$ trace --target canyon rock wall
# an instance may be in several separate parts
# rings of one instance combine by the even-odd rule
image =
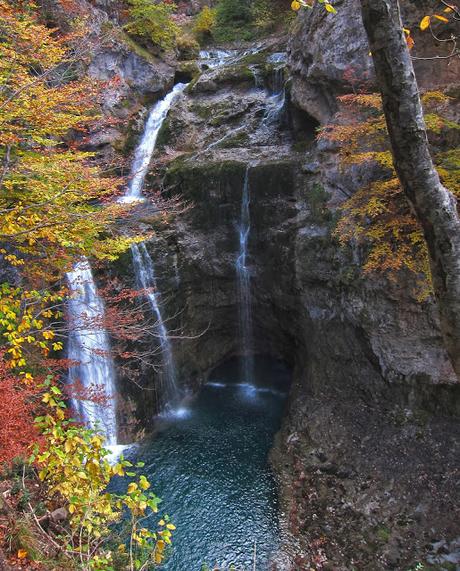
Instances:
[[[394,282],[382,276],[363,276],[361,269],[363,252],[358,248],[341,248],[333,234],[338,207],[364,183],[375,179],[376,170],[357,166],[345,178],[339,168],[338,147],[316,139],[316,127],[326,125],[337,109],[336,95],[353,92],[360,85],[373,86],[372,66],[360,20],[358,2],[337,2],[338,15],[331,17],[321,7],[298,17],[290,43],[288,70],[275,55],[286,47],[277,39],[218,69],[208,69],[191,81],[170,112],[161,132],[146,183],[146,192],[161,189],[166,197],[180,196],[183,213],[164,218],[147,206],[138,208],[138,223],[156,233],[147,245],[155,265],[164,318],[171,335],[180,384],[195,390],[218,364],[239,351],[236,267],[243,184],[248,165],[251,227],[249,252],[255,351],[279,356],[293,367],[294,379],[286,418],[271,457],[281,483],[282,545],[278,560],[279,569],[329,568],[336,569],[407,569],[436,538],[447,546],[440,556],[432,545],[429,557],[455,557],[455,511],[460,503],[452,491],[458,464],[458,423],[449,415],[460,412],[460,392],[442,344],[435,301],[418,302],[413,294],[414,278],[407,274]],[[110,147],[130,153],[145,116],[146,104],[158,98],[173,83],[174,65],[133,48],[112,44],[95,53],[88,71],[103,80],[122,75],[124,88],[107,101],[107,112],[126,119],[120,131],[105,138],[96,133],[92,145],[108,156]],[[128,442],[143,429],[153,429],[160,388],[158,344],[150,337],[141,342],[146,358],[126,365],[126,376],[120,368],[119,388],[123,405],[119,413],[122,438]],[[430,88],[455,83],[456,61],[450,66],[420,60],[416,66],[422,86]],[[135,286],[131,258],[127,253],[109,271],[126,285]],[[418,22],[426,7],[405,1],[403,8],[412,25]],[[432,49],[425,36],[414,34],[419,55]],[[290,77],[292,81],[285,97],[276,88]],[[130,367],[138,374],[134,382],[128,380]],[[117,17],[108,10],[108,21]]]

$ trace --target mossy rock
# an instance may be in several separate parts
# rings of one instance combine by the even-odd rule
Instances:
[[[243,147],[248,145],[250,141],[249,135],[244,132],[240,132],[242,133],[238,133],[232,137],[227,138],[217,145],[217,148],[223,149],[228,148]]]
[[[140,57],[153,64],[158,64],[158,58],[156,57],[145,48],[138,43],[130,36],[121,30],[118,30],[119,36],[120,41],[125,44],[126,47]]]
[[[238,63],[245,66],[254,65],[262,65],[267,63],[267,59],[270,55],[267,51],[262,51],[256,53],[250,54],[240,59]]]
[[[161,126],[157,136],[156,148],[161,149],[165,147],[169,143],[173,136],[171,125],[171,117],[166,117]]]
[[[219,72],[216,81],[221,84],[229,84],[233,85],[247,82],[254,83],[254,78],[253,71],[246,65],[234,65],[223,68]]]
[[[190,106],[190,111],[202,119],[207,120],[211,118],[216,112],[216,106],[211,104],[205,104],[195,103]]]
[[[203,232],[212,233],[217,228],[229,228],[228,234],[223,233],[223,240],[234,239],[236,234],[232,231],[232,225],[239,215],[241,206],[241,199],[246,169],[246,164],[238,161],[225,161],[197,163],[193,163],[178,158],[168,168],[164,180],[166,188],[171,188],[171,194],[177,194],[185,201],[192,206],[191,211],[193,226]]]
[[[385,526],[381,526],[376,529],[376,536],[379,540],[380,541],[387,544],[391,536],[391,531]]]
[[[187,82],[191,81],[196,78],[202,73],[196,61],[183,61],[185,62],[180,62],[176,70],[176,80],[180,81]]]

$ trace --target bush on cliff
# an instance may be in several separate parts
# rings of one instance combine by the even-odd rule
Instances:
[[[174,47],[176,43],[176,39],[179,29],[177,25],[172,18],[175,9],[175,5],[162,2],[154,3],[149,0],[129,0],[130,5],[129,12],[129,21],[125,28],[129,33],[148,40],[163,49],[169,49]]]

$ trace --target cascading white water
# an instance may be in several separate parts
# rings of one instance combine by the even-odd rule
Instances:
[[[174,87],[164,98],[155,104],[150,112],[140,143],[135,150],[133,163],[132,165],[129,185],[127,191],[123,197],[118,200],[121,202],[142,201],[142,191],[145,178],[148,168],[156,143],[159,132],[170,108],[176,98],[185,88],[188,84],[178,83]]]
[[[249,55],[256,54],[262,50],[262,46],[258,46],[245,50],[201,50],[199,53],[199,63],[202,69],[213,69],[227,65],[232,65]]]
[[[254,359],[252,354],[253,346],[253,330],[251,296],[251,280],[250,271],[247,263],[248,249],[248,245],[250,233],[250,195],[249,178],[250,166],[248,165],[246,169],[243,186],[240,221],[239,228],[239,253],[236,263],[239,317],[240,347],[240,351],[242,355],[242,373],[244,382],[252,384],[254,373]]]
[[[163,370],[161,375],[163,382],[163,395],[165,404],[170,405],[178,400],[179,392],[176,380],[176,372],[171,343],[162,315],[160,295],[157,285],[153,261],[144,243],[131,245],[131,249],[135,274],[138,287],[147,290],[146,295],[157,321],[157,330],[160,343]],[[178,83],[162,100],[155,104],[150,113],[140,143],[135,150],[129,185],[126,193],[119,202],[128,202],[141,201],[144,181],[160,130],[169,110],[177,97],[185,88],[188,84]]]
[[[275,64],[275,66],[272,71],[270,94],[268,98],[266,112],[263,121],[264,125],[269,126],[276,122],[281,116],[284,110],[286,97],[285,90],[285,83],[284,74],[286,58],[286,54],[281,52],[273,54],[267,58],[267,62]]]
[[[80,385],[83,390],[104,396],[102,402],[76,398],[72,399],[72,405],[81,420],[93,428],[99,427],[104,431],[107,445],[115,445],[117,440],[115,394],[115,377],[113,361],[111,355],[109,338],[103,324],[104,310],[103,300],[99,297],[88,259],[83,259],[75,265],[73,271],[67,273],[68,282],[71,295],[68,301],[70,331],[68,343],[68,358],[77,364],[69,368],[68,382],[72,385],[76,386]]]
[[[176,380],[176,373],[171,344],[167,329],[164,323],[160,309],[160,295],[157,286],[153,263],[144,242],[139,244],[133,244],[131,248],[135,273],[139,288],[146,290],[146,294],[152,309],[157,319],[157,328],[162,358],[163,368],[162,372],[163,388],[163,394],[165,403],[171,405],[177,398],[179,393]]]

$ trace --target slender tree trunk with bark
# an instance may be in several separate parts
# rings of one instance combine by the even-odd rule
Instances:
[[[441,183],[431,158],[418,88],[411,59],[403,31],[398,0],[361,0],[362,15],[372,54],[378,83],[380,87],[393,156],[394,165],[404,192],[418,221],[422,227],[428,248],[434,289],[439,308],[442,332],[447,350],[456,373],[460,378],[460,221],[455,198]]]

